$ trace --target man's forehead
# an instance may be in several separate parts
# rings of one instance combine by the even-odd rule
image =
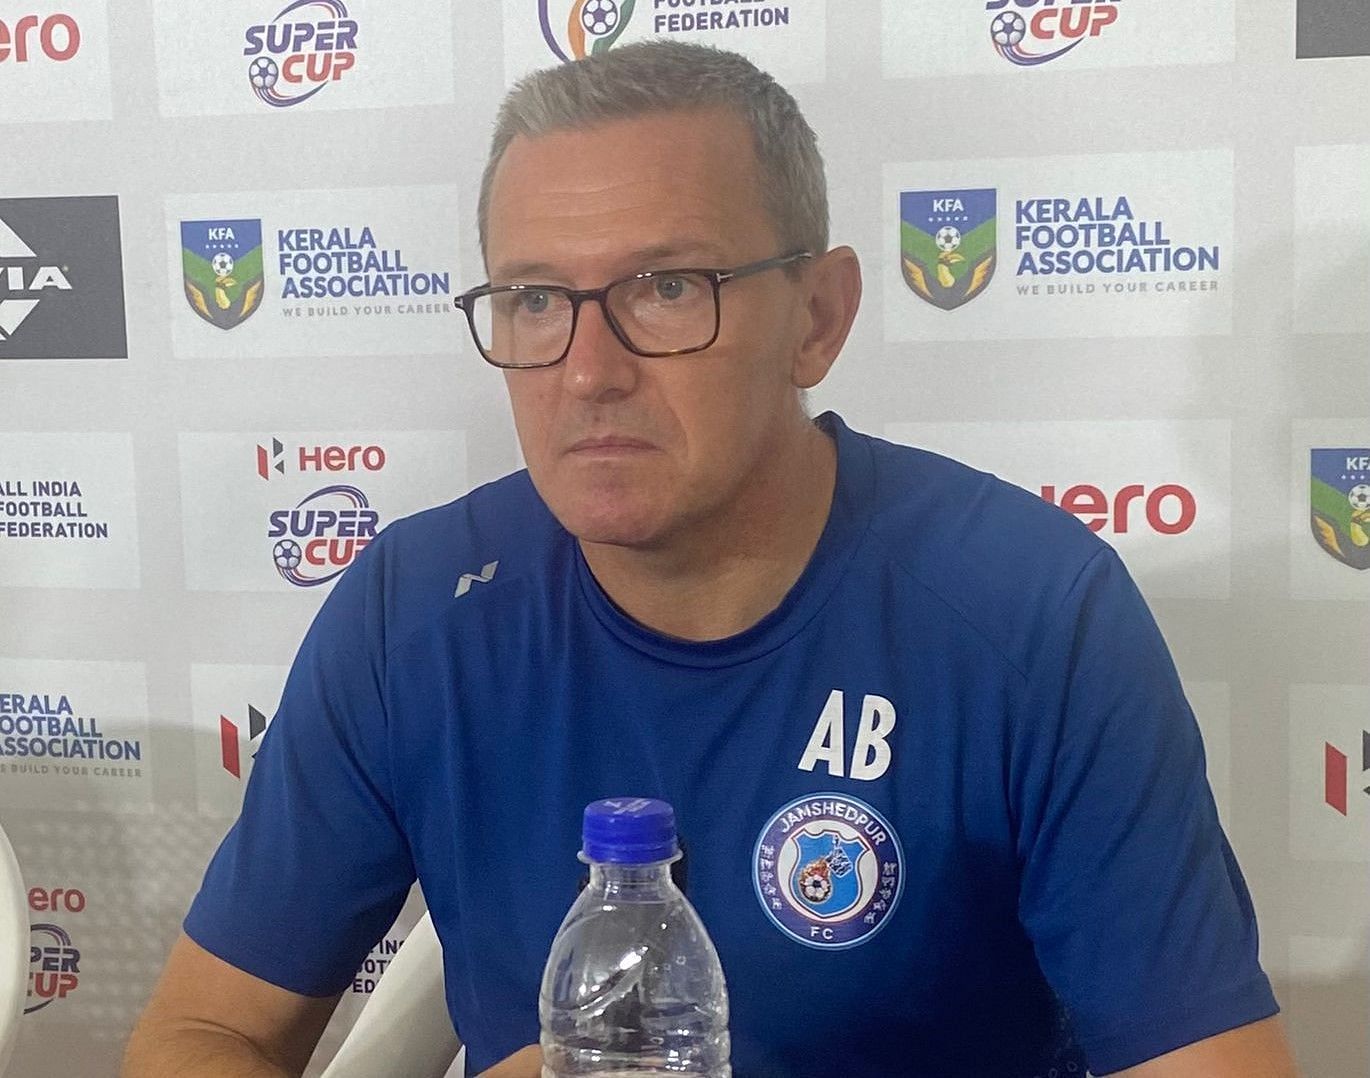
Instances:
[[[507,149],[494,175],[487,226],[491,274],[542,268],[547,246],[611,250],[624,260],[691,255],[714,263],[736,244],[732,240],[761,209],[753,154],[737,152],[739,139],[750,149],[745,123],[728,109],[693,110],[653,114],[534,136],[518,136]]]

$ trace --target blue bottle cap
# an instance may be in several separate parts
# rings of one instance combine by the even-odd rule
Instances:
[[[671,804],[658,799],[619,797],[592,802],[585,808],[583,822],[583,859],[590,862],[626,864],[647,864],[673,859],[678,853],[674,813]]]

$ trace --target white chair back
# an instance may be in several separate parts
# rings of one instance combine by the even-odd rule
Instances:
[[[461,1048],[446,1007],[441,946],[429,914],[425,913],[392,958],[337,1054],[323,1072],[320,1078],[444,1078]]]
[[[30,951],[30,934],[26,894],[18,863],[8,838],[0,826],[0,1074],[4,1073],[19,1034],[19,1026],[26,1000]]]

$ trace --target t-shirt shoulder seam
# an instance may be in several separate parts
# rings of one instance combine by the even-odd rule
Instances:
[[[895,557],[891,559],[895,567],[919,588],[933,597],[942,605],[953,613],[957,618],[989,647],[991,651],[1023,680],[1028,680],[1025,671],[1007,654],[1003,648],[986,634],[982,628],[945,595],[915,572],[901,558]],[[873,535],[878,536],[888,552],[890,546],[890,540],[874,520],[868,529]]]

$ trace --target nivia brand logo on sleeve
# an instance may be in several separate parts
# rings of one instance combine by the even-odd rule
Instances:
[[[493,561],[486,564],[478,574],[473,574],[468,572],[461,574],[454,592],[454,597],[461,597],[467,594],[474,583],[488,583],[492,581],[498,566],[498,561]]]

